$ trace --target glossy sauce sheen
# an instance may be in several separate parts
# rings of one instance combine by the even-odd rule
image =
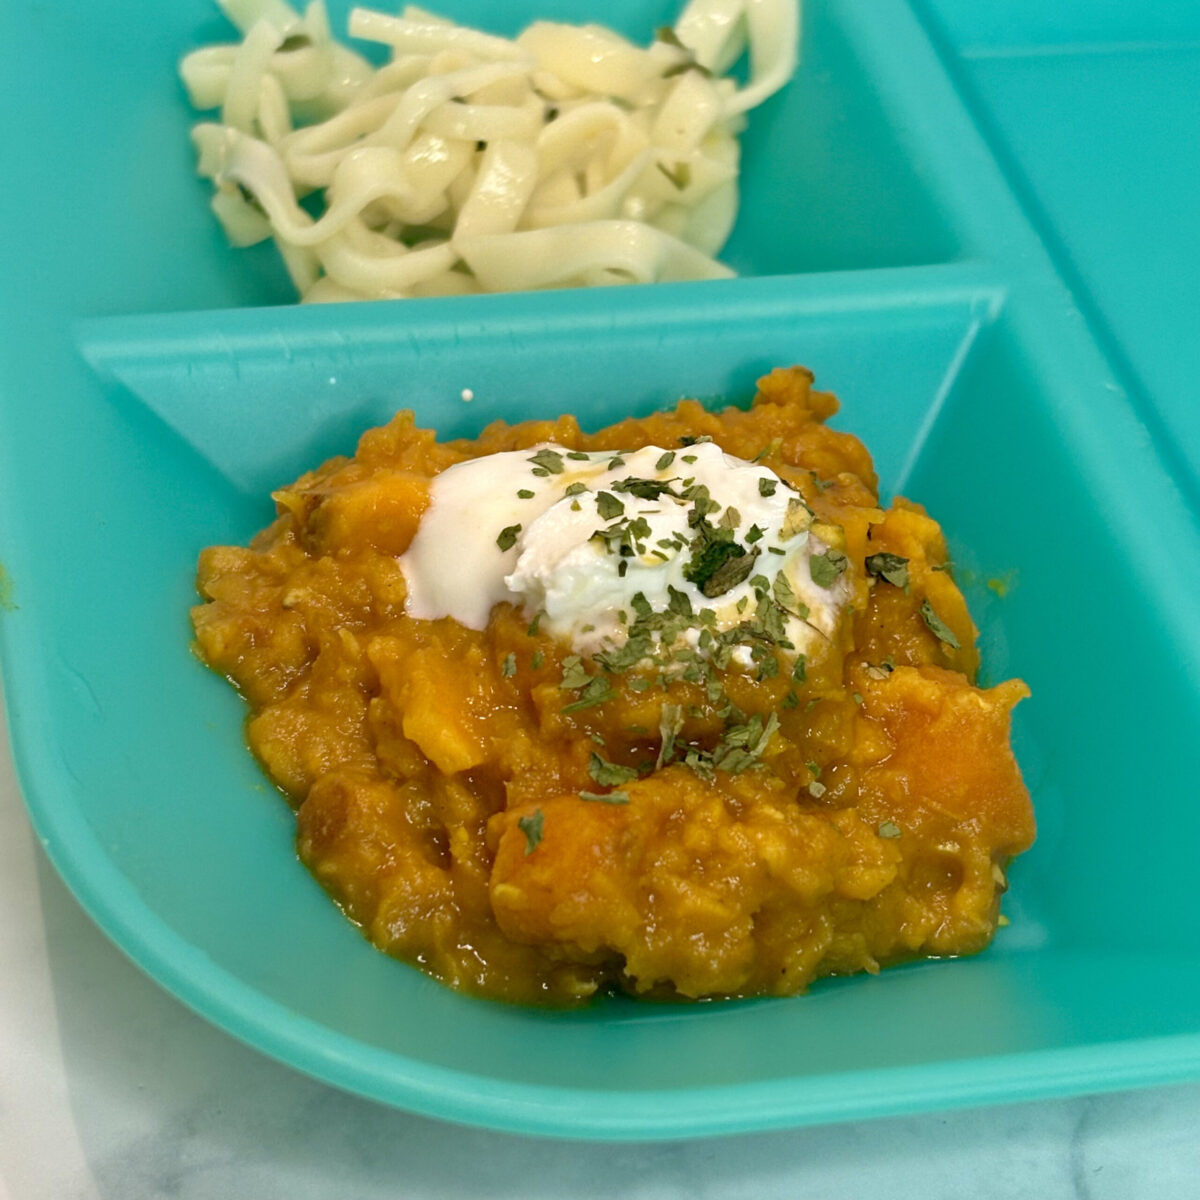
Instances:
[[[1019,681],[977,689],[974,632],[936,523],[914,504],[880,508],[870,458],[858,440],[825,427],[837,404],[799,367],[765,377],[752,408],[712,414],[695,402],[585,436],[571,418],[490,427],[477,441],[440,444],[406,414],[362,437],[356,458],[333,460],[276,495],[280,516],[249,548],[213,547],[201,555],[195,629],[203,658],[239,686],[251,706],[250,746],[297,809],[301,859],[376,945],[465,990],[514,1001],[573,1004],[608,986],[667,998],[797,993],[819,976],[868,970],[917,956],[974,953],[995,933],[1008,860],[1033,842],[1033,811],[1009,747],[1009,711],[1027,691]],[[411,604],[412,548],[440,472],[483,456],[552,447],[609,462],[614,452],[686,453],[697,436],[781,484],[813,517],[807,556],[793,555],[790,574],[809,590],[781,593],[789,609],[773,611],[771,579],[738,581],[748,598],[735,629],[676,597],[669,613],[643,588],[644,622],[629,612],[591,650],[578,613],[536,619],[523,605],[547,594],[512,578],[525,547],[510,546],[502,597],[478,621]],[[479,514],[493,545],[516,499],[506,459],[496,512]],[[813,619],[802,645],[788,637],[803,605]],[[837,578],[813,572],[809,559],[832,551]],[[649,657],[636,661],[619,647],[640,637]],[[817,621],[808,593],[830,598]],[[709,606],[729,608],[731,588]]]

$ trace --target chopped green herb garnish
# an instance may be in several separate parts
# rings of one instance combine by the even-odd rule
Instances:
[[[581,799],[588,802],[596,802],[617,805],[625,805],[631,802],[627,792],[616,790],[605,793],[597,793],[581,790],[578,794]]]
[[[584,667],[580,656],[572,655],[565,658],[562,664],[563,670],[560,688],[565,689],[577,690],[585,687],[593,678]]]
[[[920,609],[920,614],[930,631],[941,641],[953,649],[960,649],[960,643],[953,632],[936,613],[929,600],[925,598]]]
[[[639,633],[628,639],[617,648],[608,642],[608,648],[597,651],[593,660],[609,674],[623,674],[636,666],[643,658],[651,656],[651,645],[649,639]],[[635,686],[633,690],[645,690]]]
[[[531,658],[531,669],[535,671],[539,670],[543,666],[544,660],[544,654],[540,651],[535,651]]]
[[[776,677],[779,673],[779,666],[778,659],[773,655],[764,656],[759,664],[758,679],[760,681]]]
[[[778,725],[778,716],[772,712],[765,722],[758,714],[728,726],[714,749],[709,754],[690,747],[684,758],[685,763],[703,777],[711,778],[711,772],[719,770],[734,774],[758,767],[763,753]]]
[[[668,591],[669,595],[668,610],[684,618],[691,619],[695,613],[689,596],[684,592],[668,584]]]
[[[738,747],[724,747],[712,758],[712,764],[715,769],[725,771],[731,774],[739,774],[758,765],[754,755],[744,748]]]
[[[790,580],[784,571],[780,569],[775,576],[772,583],[772,595],[775,603],[789,613],[796,613],[803,617],[807,616],[807,609],[800,604]],[[804,608],[803,613],[799,612],[800,608]]]
[[[601,786],[614,786],[634,780],[638,778],[638,770],[609,762],[593,752],[591,756],[588,771],[590,776]]]
[[[597,511],[602,520],[609,521],[624,515],[625,507],[623,502],[608,492],[600,491],[596,497]]]
[[[878,827],[877,832],[879,837],[887,839],[896,839],[902,837],[902,830],[898,825],[890,820],[884,820]]]
[[[758,479],[758,486],[760,495],[764,497],[770,497],[774,495],[777,489],[777,481],[763,477]]]
[[[583,689],[579,699],[563,707],[561,711],[567,713],[578,711],[604,703],[611,699],[615,694],[610,683],[605,679],[597,676],[591,678]]]
[[[660,711],[660,727],[661,746],[656,762],[656,768],[672,761],[676,739],[682,730],[684,722],[682,708],[676,704],[664,703]]]
[[[760,757],[765,751],[773,734],[779,727],[778,717],[775,713],[771,713],[762,729],[761,734],[756,741],[751,744],[751,752]],[[756,719],[751,718],[751,724]]]
[[[759,595],[752,624],[752,631],[759,640],[768,642],[786,649],[794,649],[793,645],[787,638],[786,633],[785,612],[765,593]]]
[[[649,500],[656,500],[664,494],[674,494],[671,485],[671,481],[663,481],[632,477],[611,484],[613,491],[630,494],[640,499]]]
[[[569,485],[564,491],[564,496],[570,497],[579,495],[588,491],[587,486],[581,482],[576,482]]]
[[[793,667],[792,676],[793,680],[798,683],[803,683],[806,679],[806,655],[799,654]]]
[[[544,447],[527,461],[551,474],[561,474],[564,469],[562,453]]]
[[[535,616],[527,628],[527,636],[533,637],[537,635],[539,630],[540,621],[544,613],[539,611]]]
[[[518,536],[522,529],[522,525],[518,524],[505,527],[499,534],[496,539],[496,544],[501,551],[506,551],[514,546]]]
[[[526,837],[526,844],[525,855],[531,854],[543,838],[544,813],[538,808],[530,815],[519,818],[517,824]]]
[[[816,780],[814,780],[808,784],[807,789],[810,795],[819,800],[827,791],[827,786]]]
[[[662,471],[667,469],[673,464],[677,452],[668,450],[660,456],[655,465],[657,470]]]
[[[684,577],[690,582],[695,583],[706,597],[713,598],[723,595],[743,582],[752,571],[758,555],[757,549],[748,552],[738,543],[730,541],[710,542],[698,555],[693,555],[684,569]]]
[[[710,781],[715,778],[715,774],[710,757],[692,746],[685,752],[683,762],[701,778]]]
[[[590,457],[588,453],[579,451],[571,451],[566,453],[566,458],[575,461],[588,461]]]
[[[846,569],[848,562],[846,555],[840,551],[831,548],[822,554],[812,556],[810,560],[810,573],[814,583],[823,588],[830,588]]]
[[[883,552],[866,557],[864,565],[870,574],[881,578],[894,586],[907,590],[909,585],[908,559],[891,553]]]
[[[503,661],[501,668],[501,673],[503,677],[508,678],[516,674],[516,658],[515,653],[510,652]]]
[[[535,494],[534,491],[527,489],[521,489],[516,492],[518,498],[525,499],[533,498]]]

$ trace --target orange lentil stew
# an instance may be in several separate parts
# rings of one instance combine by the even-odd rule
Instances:
[[[249,705],[248,743],[297,814],[299,858],[372,943],[458,989],[515,1002],[572,1006],[605,989],[669,999],[801,993],[817,977],[866,971],[921,956],[955,956],[981,951],[996,932],[1008,861],[1034,840],[1032,805],[1009,746],[1011,709],[1028,691],[1019,680],[978,689],[975,629],[951,572],[939,524],[905,499],[882,509],[871,459],[857,438],[826,426],[838,403],[798,367],[763,377],[752,406],[712,413],[695,401],[585,435],[572,417],[489,426],[477,440],[440,443],[406,412],[362,437],[355,457],[334,459],[275,494],[278,518],[247,547],[211,547],[200,555],[194,626],[200,656],[238,688]],[[774,471],[835,538],[851,592],[833,635],[797,664],[781,650],[751,664],[696,655],[681,674],[647,661],[613,665],[579,654],[510,603],[496,604],[484,629],[406,615],[406,579],[398,559],[412,542],[437,473],[470,458],[551,442],[576,451],[633,451],[644,446],[683,447],[700,438]]]

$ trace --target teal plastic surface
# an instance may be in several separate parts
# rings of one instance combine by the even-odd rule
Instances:
[[[809,0],[802,74],[755,118],[745,145],[745,205],[727,256],[743,278],[719,283],[299,309],[269,255],[227,249],[193,173],[177,56],[223,31],[205,3],[11,1],[0,10],[9,222],[0,378],[0,649],[12,742],[32,819],[53,862],[99,925],[164,987],[229,1032],[313,1075],[383,1101],[442,1117],[532,1133],[598,1138],[690,1136],[1151,1083],[1200,1075],[1200,930],[1193,895],[1200,662],[1200,543],[1190,482],[1196,453],[1169,430],[1186,418],[1142,372],[1149,362],[1180,390],[1195,348],[1141,341],[1105,298],[1134,280],[1080,265],[1110,237],[1096,212],[1081,232],[1064,192],[1061,231],[1031,200],[1052,151],[1022,167],[997,140],[986,97],[1005,107],[1009,88],[960,52],[952,0],[915,11],[903,0]],[[335,910],[292,854],[293,819],[244,749],[241,701],[190,656],[188,614],[196,553],[209,543],[246,540],[272,515],[267,493],[405,405],[447,435],[476,432],[488,419],[576,412],[591,426],[693,395],[744,399],[764,369],[804,361],[844,402],[837,424],[862,435],[875,454],[885,488],[925,502],[944,523],[980,629],[987,677],[1024,676],[1035,695],[1018,709],[1014,738],[1041,822],[1037,846],[1015,865],[1006,911],[1013,923],[981,957],[823,983],[802,999],[675,1007],[609,1000],[576,1014],[525,1010],[461,997],[373,951]],[[605,21],[642,36],[673,14],[668,3],[545,0],[496,6],[454,0],[445,11],[504,31],[536,14]]]
[[[1200,260],[1200,138],[1191,135],[1200,125],[1200,5],[1193,0],[1159,0],[1151,5],[1131,5],[1121,0],[1049,5],[1033,0],[1010,0],[999,7],[966,0],[920,0],[962,91],[1013,185],[1163,455],[1187,491],[1193,509],[1200,503],[1200,408],[1194,400],[1194,381],[1200,372],[1200,307],[1194,295]]]

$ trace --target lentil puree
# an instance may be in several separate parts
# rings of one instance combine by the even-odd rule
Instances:
[[[334,459],[275,494],[278,518],[247,547],[211,547],[200,556],[194,626],[201,657],[238,687],[249,704],[248,743],[297,812],[299,857],[373,944],[459,989],[516,1002],[575,1004],[608,987],[670,999],[800,993],[818,976],[868,971],[913,957],[970,954],[986,946],[996,930],[1008,861],[1034,840],[1033,809],[1009,746],[1010,709],[1028,692],[1018,680],[978,689],[975,630],[951,571],[940,526],[918,506],[903,500],[881,508],[870,455],[856,438],[826,426],[838,403],[800,367],[766,375],[750,408],[710,412],[696,402],[585,435],[572,417],[489,426],[477,440],[440,443],[406,412],[362,437],[355,457]],[[469,458],[548,443],[584,452],[685,446],[698,437],[774,470],[818,523],[851,590],[834,632],[800,660],[764,633],[752,663],[695,654],[612,667],[578,655],[512,604],[496,604],[484,629],[406,615],[407,584],[399,559],[413,541],[435,474]]]

